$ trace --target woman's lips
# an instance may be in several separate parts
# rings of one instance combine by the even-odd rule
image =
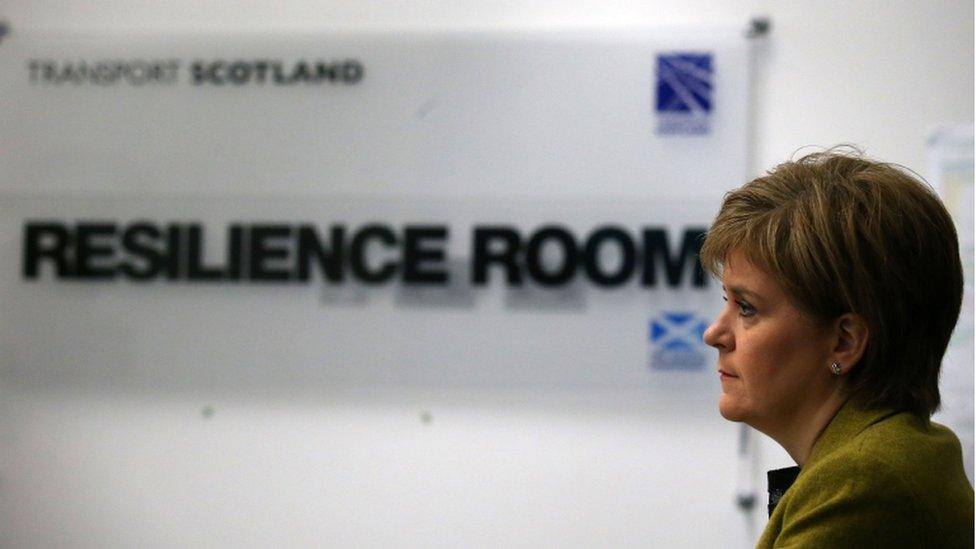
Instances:
[[[730,378],[734,379],[739,377],[739,376],[731,374],[723,370],[719,370],[720,378],[721,379],[730,379]]]

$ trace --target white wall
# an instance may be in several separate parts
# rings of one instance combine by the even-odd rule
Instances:
[[[799,146],[856,143],[873,156],[900,163],[926,173],[926,137],[937,125],[973,122],[973,3],[966,1],[940,2],[894,1],[831,2],[799,1],[577,1],[499,2],[463,1],[439,2],[407,1],[305,2],[293,0],[274,2],[205,3],[193,1],[105,1],[96,6],[80,1],[58,0],[41,3],[21,0],[0,5],[0,14],[16,32],[18,28],[204,29],[231,32],[241,29],[308,30],[338,27],[437,27],[636,26],[683,23],[708,24],[746,23],[753,15],[769,16],[773,32],[757,46],[754,110],[754,171],[758,172],[790,157]],[[789,465],[787,456],[772,443],[761,443],[762,468]],[[558,428],[552,440],[541,442],[540,449],[562,448],[568,452],[577,451],[573,441],[559,439]],[[36,420],[60,421],[57,409],[43,407],[26,411]],[[477,411],[455,416],[471,428],[480,429]],[[653,510],[637,510],[633,520],[655,520]],[[366,429],[391,429],[385,418],[362,427]],[[407,521],[415,514],[392,512],[389,516]],[[507,434],[486,432],[485,436],[504,441]],[[176,421],[163,411],[153,420]],[[542,455],[526,457],[528,463],[544,462]],[[422,516],[431,523],[416,528],[437,526],[435,517]],[[599,522],[599,517],[572,517],[576,520]],[[321,464],[305,463],[292,466],[314,468]],[[566,475],[584,462],[568,465]],[[251,467],[257,460],[242,462],[241,467]],[[463,497],[464,486],[459,484],[457,497]],[[707,517],[701,516],[702,526],[706,528]],[[599,536],[581,540],[598,542]]]

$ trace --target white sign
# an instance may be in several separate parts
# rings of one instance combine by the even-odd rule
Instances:
[[[0,43],[0,385],[9,397],[1,417],[0,544],[56,545],[81,536],[100,546],[230,544],[389,546],[633,544],[657,540],[662,547],[749,544],[734,506],[735,431],[715,413],[714,358],[700,335],[721,297],[695,261],[695,250],[725,191],[746,180],[748,44],[737,31],[638,30],[324,34],[315,36],[91,35],[37,33],[16,29]],[[721,539],[699,528],[675,529],[689,514],[708,517]],[[71,487],[62,499],[45,497],[56,487]],[[88,519],[71,514],[79,505],[93,511]],[[505,527],[483,527],[486,515]]]

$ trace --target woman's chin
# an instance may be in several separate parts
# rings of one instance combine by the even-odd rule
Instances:
[[[729,395],[723,394],[719,400],[718,406],[720,414],[727,420],[737,422],[741,422],[745,420],[746,416],[744,409],[740,404],[729,398]]]

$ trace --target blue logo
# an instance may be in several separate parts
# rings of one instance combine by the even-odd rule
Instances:
[[[658,55],[656,67],[656,87],[655,110],[659,118],[658,133],[665,134],[707,134],[710,129],[710,116],[713,109],[713,78],[714,72],[713,57],[711,53],[672,52]]]
[[[684,312],[665,312],[650,321],[649,328],[649,338],[651,345],[651,365],[652,369],[671,370],[699,370],[705,367],[707,358],[703,335],[708,325],[708,321],[698,318],[694,313]]]

